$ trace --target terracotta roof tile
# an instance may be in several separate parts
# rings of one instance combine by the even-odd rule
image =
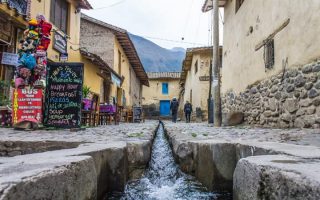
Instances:
[[[111,30],[116,37],[123,49],[133,69],[137,75],[143,85],[149,86],[148,76],[147,75],[140,59],[134,45],[131,40],[127,31],[126,30],[104,22],[93,18],[86,15],[82,13],[81,18]]]

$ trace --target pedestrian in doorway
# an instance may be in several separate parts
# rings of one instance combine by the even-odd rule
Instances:
[[[177,115],[178,111],[179,103],[177,99],[177,98],[174,97],[171,102],[170,104],[170,108],[172,115],[172,122],[176,123],[177,119]]]
[[[188,101],[187,100],[184,106],[184,109],[186,121],[186,123],[190,123],[191,119],[189,118],[191,118],[191,114],[193,110],[192,109],[192,104]]]

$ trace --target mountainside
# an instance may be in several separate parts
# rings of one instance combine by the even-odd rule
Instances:
[[[135,46],[145,70],[148,72],[179,72],[182,66],[182,62],[185,56],[185,49],[178,47],[176,47],[170,50],[170,49],[163,48],[156,44],[142,37],[136,35],[130,34],[130,37]]]

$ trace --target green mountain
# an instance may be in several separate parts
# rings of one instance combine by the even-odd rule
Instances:
[[[130,37],[138,53],[142,63],[144,67],[147,72],[177,72],[181,71],[182,62],[185,56],[185,49],[178,47],[172,48],[174,49],[169,49],[163,48],[147,39],[140,36],[129,34]]]

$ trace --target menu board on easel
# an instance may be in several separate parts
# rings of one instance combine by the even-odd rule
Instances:
[[[134,106],[133,109],[133,122],[141,122],[142,113],[143,111],[142,112],[142,107],[136,106]]]
[[[62,128],[79,128],[81,125],[81,109],[82,97],[83,75],[83,63],[49,63],[47,67],[46,89],[45,100],[44,122],[45,126],[51,127]]]

